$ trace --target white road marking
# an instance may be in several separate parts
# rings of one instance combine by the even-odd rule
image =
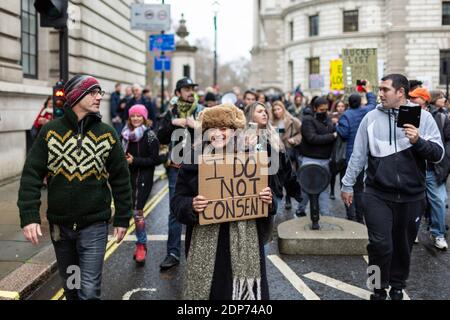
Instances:
[[[138,289],[131,290],[124,294],[122,300],[130,300],[130,298],[134,293],[141,292],[154,292],[158,291],[154,288],[136,288]]]
[[[270,255],[266,257],[278,268],[278,269],[284,276],[294,287],[299,293],[303,295],[306,300],[321,300],[294,272],[279,256],[275,255]]]
[[[369,260],[367,255],[364,255],[363,257],[367,264],[369,263]]]
[[[168,235],[147,235],[147,240],[150,241],[167,241],[168,237]],[[135,235],[126,235],[122,241],[129,242],[135,242],[137,239]],[[108,241],[109,241],[115,238],[111,235],[108,236]],[[182,235],[181,238],[182,241],[186,240],[185,239],[185,235]]]
[[[364,299],[369,300],[370,298],[371,292],[335,279],[315,272],[312,272],[304,275],[305,277],[323,284],[336,289]]]

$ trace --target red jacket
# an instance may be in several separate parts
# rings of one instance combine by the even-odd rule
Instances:
[[[34,122],[33,126],[37,128],[37,129],[41,129],[43,125],[41,124],[39,124],[39,120],[44,118],[50,120],[54,119],[53,118],[53,108],[49,108],[43,107],[40,111],[37,117]]]

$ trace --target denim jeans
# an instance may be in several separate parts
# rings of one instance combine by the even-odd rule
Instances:
[[[445,226],[445,221],[447,194],[446,187],[445,183],[438,185],[433,171],[427,170],[426,175],[426,189],[427,199],[429,203],[430,207],[431,217],[431,224],[430,228],[431,234],[435,237],[444,237],[446,229]]]
[[[170,207],[170,213],[168,219],[168,233],[167,250],[167,254],[179,258],[180,256],[181,246],[182,224],[177,220],[175,215]],[[178,173],[179,169],[173,167],[169,167],[168,170],[169,194],[170,202],[173,197],[175,193],[175,188],[176,180]]]
[[[281,210],[279,209],[284,210],[284,207],[283,209],[281,205],[282,201],[282,197],[279,197],[275,195],[273,196],[276,198],[277,204],[277,211],[276,209],[277,214],[281,212],[278,212]],[[288,197],[287,195],[286,198]]]
[[[55,251],[59,273],[63,281],[63,286],[65,294],[67,300],[99,300],[101,295],[101,287],[102,271],[107,242],[108,230],[108,222],[102,221],[88,226],[79,230],[74,230],[62,226],[50,225],[51,235],[52,241]],[[79,282],[75,278],[77,273],[70,269],[67,269],[71,266],[79,266]],[[68,284],[74,284],[78,282],[80,284],[80,288],[68,288]]]
[[[133,210],[133,212],[136,230],[136,237],[137,239],[136,244],[142,244],[147,245],[147,235],[145,227],[145,220],[143,210]]]
[[[328,216],[330,215],[329,206],[329,192],[327,187],[319,196],[319,202],[320,214]],[[315,159],[306,157],[302,157],[301,162],[302,166],[309,164],[317,164],[325,168],[329,172],[329,159]],[[300,203],[298,207],[300,211],[305,211],[309,201],[309,197],[304,191],[302,194],[303,199]]]

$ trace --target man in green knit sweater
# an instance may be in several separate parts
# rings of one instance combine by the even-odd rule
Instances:
[[[20,184],[18,204],[23,232],[26,238],[34,244],[38,243],[38,237],[42,236],[39,211],[42,184],[46,176],[48,180],[48,204],[47,217],[50,224],[51,239],[54,246],[60,275],[64,282],[65,297],[69,300],[84,299],[100,299],[102,270],[108,235],[108,222],[111,218],[111,192],[115,202],[115,213],[113,221],[114,235],[119,243],[122,240],[128,227],[132,211],[131,188],[128,167],[120,141],[115,130],[101,121],[99,109],[104,92],[95,78],[87,75],[76,75],[65,84],[66,101],[64,117],[50,122],[42,128],[27,157],[24,167]],[[74,281],[74,271],[79,273],[79,279]]]

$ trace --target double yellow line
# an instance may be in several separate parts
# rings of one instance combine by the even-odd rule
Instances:
[[[152,198],[149,200],[143,210],[144,212],[144,218],[146,218],[159,203],[165,196],[168,192],[168,185],[166,185]],[[116,239],[111,239],[107,244],[106,249],[104,261],[105,261],[110,257],[112,253],[116,251],[123,241],[120,243],[116,243]],[[133,216],[130,220],[130,225],[126,233],[125,237],[133,232],[136,228]],[[60,289],[50,300],[62,300],[64,294],[64,290]]]

